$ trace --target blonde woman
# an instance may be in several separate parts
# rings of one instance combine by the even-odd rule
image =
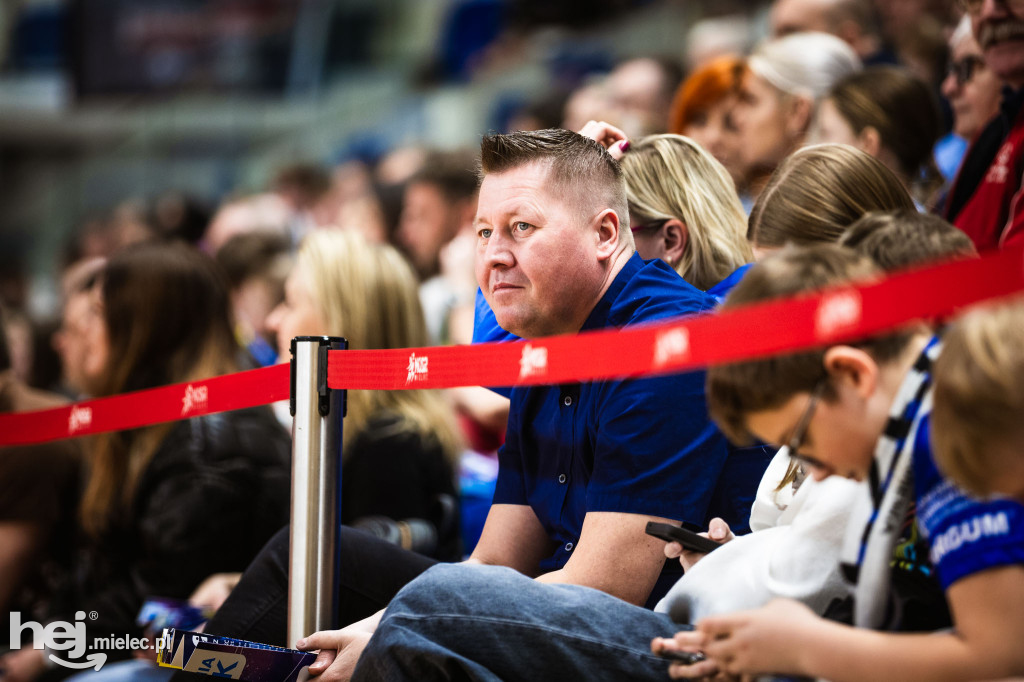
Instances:
[[[699,289],[709,291],[753,258],[745,237],[746,219],[729,172],[718,161],[691,139],[678,135],[663,134],[646,137],[632,144],[620,160],[626,182],[630,225],[638,253],[643,259],[662,258],[685,279]]]
[[[444,528],[437,528],[437,548],[423,548],[445,558],[458,558],[458,529],[453,512],[437,506],[455,498],[455,461],[462,447],[451,409],[441,394],[423,390],[392,391],[348,390],[347,413],[343,434],[342,523],[350,524],[369,517],[384,517],[391,520],[430,519],[440,525],[442,517],[448,518]],[[269,315],[268,326],[277,334],[279,357],[287,358],[292,337],[305,335],[345,336],[351,349],[407,348],[429,345],[414,274],[405,260],[391,246],[373,245],[353,231],[323,230],[311,233],[304,240],[285,285],[285,300]]]

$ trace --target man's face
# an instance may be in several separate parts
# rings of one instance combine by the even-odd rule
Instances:
[[[475,225],[477,237],[476,272],[477,280],[501,327],[521,337],[531,338],[578,331],[599,297],[603,272],[597,256],[598,235],[592,228],[595,217],[573,193],[550,181],[547,163],[534,162],[505,172],[487,174],[481,184]]]
[[[443,246],[454,237],[458,230],[458,211],[447,202],[441,190],[433,184],[421,182],[414,182],[407,187],[404,194],[403,205],[397,237],[399,241],[406,249],[416,269],[424,279],[437,273],[439,255]]]
[[[987,67],[1001,80],[1014,87],[1024,86],[1024,3],[1017,0],[984,0],[976,12],[972,12],[971,18],[974,35],[982,51]]]
[[[864,481],[870,468],[876,443],[884,425],[884,419],[879,425],[877,416],[866,411],[863,404],[841,388],[835,402],[819,398],[812,406],[810,393],[798,393],[779,407],[751,413],[747,418],[747,427],[752,434],[764,442],[779,446],[789,444],[799,423],[804,419],[806,426],[797,455],[807,464],[809,474],[817,480],[833,475]]]
[[[828,20],[826,9],[826,3],[819,0],[776,0],[772,7],[770,15],[771,34],[774,39],[798,32],[813,31],[831,33],[832,29]]]

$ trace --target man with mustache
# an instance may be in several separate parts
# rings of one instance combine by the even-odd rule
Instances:
[[[1024,242],[1024,187],[1021,180],[1024,167],[1024,67],[1024,0],[957,0],[970,18],[974,35],[982,51],[986,66],[1005,86],[1000,112],[986,127],[974,142],[965,159],[950,196],[945,217],[970,236],[979,251],[986,251]]]

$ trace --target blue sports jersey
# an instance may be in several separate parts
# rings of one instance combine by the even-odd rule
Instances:
[[[923,423],[915,443],[913,464],[919,528],[929,545],[929,559],[935,567],[944,590],[960,579],[985,570],[1003,566],[1024,564],[1024,507],[1015,501],[1003,499],[980,500],[969,495],[943,476],[936,467],[931,451],[928,424]],[[924,419],[931,421],[928,414]]]

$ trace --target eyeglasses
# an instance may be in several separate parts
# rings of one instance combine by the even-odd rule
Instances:
[[[955,78],[957,86],[961,87],[970,82],[977,71],[985,67],[985,63],[983,59],[976,55],[968,55],[959,60],[950,63],[947,73]]]
[[[791,457],[803,460],[814,466],[823,466],[819,461],[799,454],[800,449],[804,444],[810,422],[813,417],[817,404],[824,392],[826,384],[825,380],[821,380],[812,391],[807,405],[794,428],[787,445]]]
[[[973,16],[979,15],[985,0],[958,0],[958,4],[961,9],[967,13]],[[1000,0],[1010,11],[1019,12],[1024,11],[1024,0]]]
[[[646,231],[650,231],[655,232],[661,229],[665,224],[672,219],[663,219],[661,220],[652,222],[633,226],[631,224],[631,232],[635,234],[636,233]]]

